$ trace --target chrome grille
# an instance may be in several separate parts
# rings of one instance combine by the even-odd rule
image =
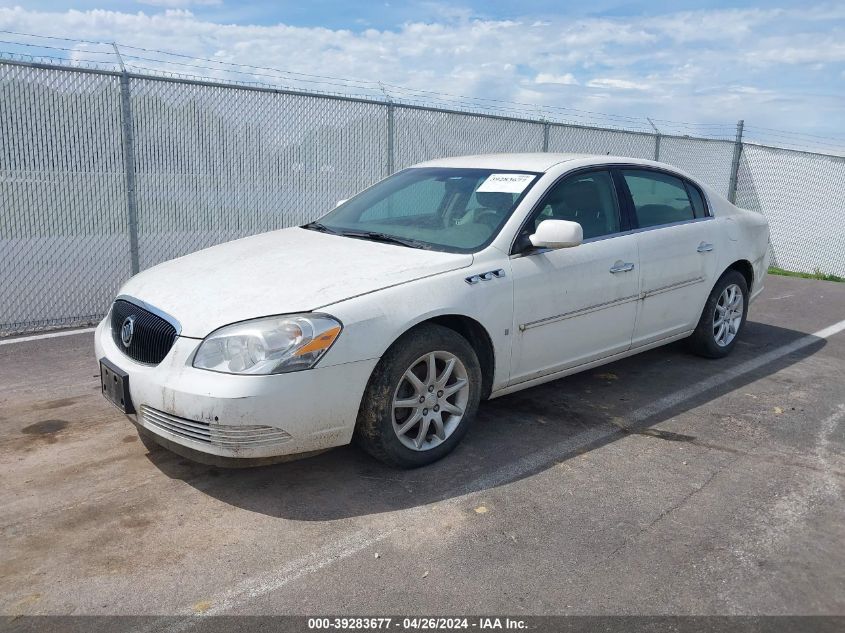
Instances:
[[[119,298],[112,306],[110,322],[113,340],[118,348],[135,361],[146,364],[157,365],[163,360],[175,342],[177,335],[177,330],[169,321],[133,303]],[[121,333],[124,323],[130,316],[134,320],[131,340],[128,346],[123,343]]]
[[[283,443],[291,439],[290,435],[282,429],[265,425],[227,425],[186,419],[162,412],[142,404],[141,413],[144,423],[156,429],[161,429],[184,438],[229,449],[260,447]]]

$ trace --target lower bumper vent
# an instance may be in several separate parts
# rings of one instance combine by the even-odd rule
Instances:
[[[265,446],[283,443],[291,439],[290,435],[282,429],[264,425],[235,426],[189,420],[159,411],[142,404],[140,411],[144,423],[154,429],[160,429],[181,437],[195,441],[229,449],[264,447]]]

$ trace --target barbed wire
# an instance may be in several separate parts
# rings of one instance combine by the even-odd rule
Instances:
[[[364,86],[375,91],[390,88],[397,91],[431,95],[436,98],[448,97],[454,99],[505,104],[509,106],[526,106],[534,108],[537,104],[474,96],[447,93],[409,87],[380,81],[342,78],[326,75],[319,75],[281,69],[213,59],[123,44],[118,44],[119,48],[143,51],[151,53],[232,67],[225,71],[243,73],[239,68],[246,68],[306,78],[309,83],[342,82],[341,85]],[[605,118],[630,121],[639,125],[645,125],[644,118],[582,110],[551,104],[545,104],[541,107],[552,110],[577,113]],[[124,57],[167,64],[188,65],[183,63],[140,56],[124,55]],[[22,44],[28,46],[37,46],[43,48],[72,51],[77,50],[45,45]],[[81,43],[113,46],[111,42],[95,42],[88,40],[77,40]],[[0,32],[30,37],[30,34],[4,30]],[[42,39],[53,39],[52,36],[37,35]],[[76,41],[69,38],[54,38],[63,41]],[[209,69],[194,63],[189,65],[203,69]]]
[[[388,102],[399,105],[432,106],[464,112],[528,119],[622,131],[683,137],[733,141],[737,130],[734,123],[694,122],[616,114],[546,103],[533,103],[429,90],[368,79],[339,77],[203,57],[131,45],[0,29],[0,34],[31,40],[23,41],[5,37],[0,40],[0,59],[48,64],[88,69],[120,71],[119,50],[127,71],[195,81],[212,81],[252,87],[261,87]],[[845,153],[845,138],[750,125],[744,128],[747,139],[757,143],[780,145],[839,154]],[[107,50],[91,50],[91,47],[107,47]],[[19,46],[26,50],[8,50]],[[181,68],[200,72],[183,72]],[[56,45],[57,41],[71,46]],[[48,54],[35,54],[39,50]]]
[[[353,79],[305,73],[270,67],[207,58],[118,43],[118,48],[149,53],[154,57],[124,53],[120,55],[130,61],[130,66],[149,71],[160,71],[165,70],[135,63],[139,61],[170,66],[188,67],[196,70],[247,75],[288,82],[282,84],[286,89],[296,88],[290,81],[308,84],[312,89],[316,86],[321,93],[337,94],[336,90],[327,91],[319,86],[330,86],[334,88],[363,90],[375,96],[386,90],[394,101],[412,101],[418,104],[422,96],[429,102],[447,103],[459,109],[479,109],[490,112],[505,113],[521,116],[529,115],[587,125],[595,125],[597,121],[602,127],[647,132],[652,132],[651,127],[643,118],[574,108],[553,104],[539,104],[435,91],[364,79]],[[68,42],[77,45],[112,46],[112,42],[106,42],[26,33],[0,29],[0,33],[29,38],[34,37],[42,40]],[[87,53],[92,51],[49,44],[3,41],[2,43],[74,53]],[[278,85],[271,82],[255,82],[250,80],[236,79],[236,83]],[[190,62],[180,62],[173,59],[161,59],[162,56],[190,60]],[[97,51],[98,54],[115,55],[109,51]],[[62,58],[51,56],[61,62]],[[733,124],[718,124],[729,127]],[[177,73],[183,75],[193,73]]]
[[[761,131],[769,133],[776,134],[783,136],[804,138],[821,139],[826,141],[833,140],[838,140],[845,144],[845,136],[841,136],[833,134],[823,135],[825,136],[804,132],[790,131],[753,125],[749,125],[745,127],[750,131]]]
[[[408,106],[438,109],[485,116],[498,116],[508,118],[515,118],[538,123],[546,122],[586,128],[609,130],[615,132],[634,132],[651,134],[651,131],[632,130],[630,126],[621,126],[605,123],[600,127],[587,123],[555,116],[543,112],[539,109],[529,110],[488,106],[482,111],[465,103],[452,101],[445,99],[424,100],[405,97],[398,99],[394,97],[390,102],[399,107]],[[289,90],[308,95],[363,99],[385,103],[382,95],[365,93],[313,91],[303,93],[294,86],[282,86],[278,84],[252,80],[226,78],[223,83],[242,86]],[[170,78],[189,81],[218,83],[219,79],[210,78],[206,75],[199,75],[132,64],[131,69],[144,71],[149,77]]]

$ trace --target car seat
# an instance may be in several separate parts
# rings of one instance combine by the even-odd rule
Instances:
[[[475,222],[479,223],[483,223],[494,229],[501,225],[507,215],[513,206],[514,198],[514,194],[501,192],[476,192],[475,195],[478,204],[483,208],[476,211],[474,218]]]
[[[591,180],[584,179],[565,183],[554,192],[548,203],[552,211],[552,218],[577,222],[582,226],[584,239],[599,236],[611,232],[613,227],[609,224],[614,219],[609,217],[606,211],[606,205],[602,199],[601,193],[596,183]]]

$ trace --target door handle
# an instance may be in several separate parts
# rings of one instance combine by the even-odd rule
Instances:
[[[697,252],[701,253],[708,252],[712,251],[714,247],[713,248],[713,244],[704,242],[702,241],[699,245],[697,249]]]
[[[633,270],[635,266],[634,263],[628,262],[624,262],[619,259],[608,271],[614,274],[622,272],[627,272]]]

